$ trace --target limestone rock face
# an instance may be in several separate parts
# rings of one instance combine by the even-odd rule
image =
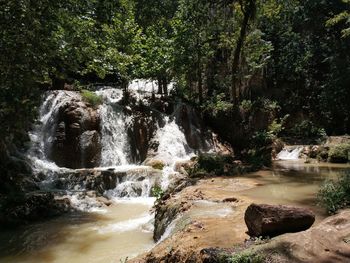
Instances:
[[[70,100],[69,103],[62,104],[58,112],[56,130],[53,137],[52,146],[49,155],[50,158],[59,166],[71,168],[89,168],[98,166],[100,159],[101,150],[100,137],[100,118],[98,112],[81,98],[81,96],[77,93],[74,99]]]
[[[254,237],[265,236],[276,236],[285,233],[289,233],[302,231],[307,229],[311,227],[315,220],[315,216],[313,212],[307,209],[295,207],[278,205],[255,204],[251,204],[247,209],[245,213],[245,222],[248,228],[249,235]]]
[[[271,262],[290,262],[294,263],[306,262],[310,263],[317,262],[328,262],[337,263],[350,262],[350,209],[341,211],[337,214],[327,218],[317,225],[303,232],[288,234],[274,238],[268,243],[256,247],[256,251],[261,252],[271,258]]]

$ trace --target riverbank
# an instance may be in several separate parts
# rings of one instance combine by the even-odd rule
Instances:
[[[213,248],[225,251],[233,248],[248,246],[247,243],[254,244],[246,233],[247,229],[243,219],[246,208],[252,203],[284,204],[307,208],[311,209],[316,215],[316,221],[311,229],[316,228],[327,216],[325,210],[317,205],[316,194],[320,185],[325,179],[335,177],[344,170],[350,169],[350,165],[341,165],[323,164],[319,165],[305,164],[301,161],[290,162],[275,162],[272,170],[265,170],[245,175],[241,177],[218,177],[201,179],[194,185],[188,187],[164,200],[157,206],[156,221],[158,215],[158,224],[155,229],[155,238],[160,240],[151,251],[129,262],[218,262],[216,261],[204,261],[206,252]],[[163,230],[157,233],[157,228]]]

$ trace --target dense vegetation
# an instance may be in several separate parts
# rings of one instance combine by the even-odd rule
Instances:
[[[321,205],[325,207],[329,213],[335,213],[340,209],[345,208],[350,206],[350,173],[346,173],[345,175],[341,176],[336,180],[328,180],[324,183],[319,191],[318,196]]]
[[[15,141],[23,142],[23,134],[35,117],[38,95],[48,87],[63,88],[65,83],[110,82],[117,83],[125,88],[130,80],[136,78],[149,78],[159,81],[158,93],[168,94],[166,84],[173,80],[176,84],[176,93],[195,105],[211,118],[215,124],[216,120],[240,118],[243,134],[259,137],[256,131],[267,130],[265,135],[322,136],[325,131],[329,134],[342,134],[350,131],[350,63],[349,10],[350,4],[348,0],[323,1],[307,0],[225,0],[221,1],[187,0],[166,0],[162,1],[148,0],[66,0],[53,2],[46,0],[10,0],[2,2],[0,8],[1,33],[0,74],[0,118],[2,125],[0,132],[1,143]],[[253,129],[255,109],[263,108],[271,111],[267,118],[270,125]]]

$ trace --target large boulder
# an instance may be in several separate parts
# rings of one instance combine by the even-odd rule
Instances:
[[[248,234],[255,237],[262,236],[274,236],[279,235],[285,233],[289,233],[302,231],[307,229],[311,227],[315,220],[315,216],[313,212],[308,209],[288,206],[280,205],[255,204],[251,204],[247,209],[245,213],[245,222],[248,228]]]
[[[100,117],[96,108],[92,107],[89,103],[85,102],[79,93],[70,92],[60,99],[65,100],[68,102],[60,104],[57,117],[55,131],[49,153],[49,158],[55,162],[58,166],[70,168],[91,168],[99,165],[101,152],[100,133]]]

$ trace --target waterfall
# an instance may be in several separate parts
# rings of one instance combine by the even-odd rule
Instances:
[[[52,146],[59,131],[59,122],[71,128],[72,123],[65,123],[71,117],[64,115],[75,109],[84,109],[77,115],[82,117],[81,127],[84,128],[85,115],[89,110],[79,92],[71,91],[51,91],[47,92],[40,108],[39,119],[30,134],[31,146],[27,155],[32,164],[34,173],[41,180],[40,185],[43,190],[56,190],[57,184],[61,186],[75,208],[85,211],[96,211],[95,207],[99,204],[93,198],[84,194],[86,184],[85,179],[77,179],[80,175],[84,178],[84,173],[93,176],[96,171],[103,171],[125,173],[122,179],[118,178],[115,189],[106,189],[104,196],[114,200],[145,198],[149,197],[155,184],[165,190],[182,175],[175,171],[175,165],[177,161],[188,160],[195,155],[196,150],[189,146],[187,134],[192,138],[200,137],[197,122],[187,107],[183,108],[179,103],[171,117],[155,109],[151,108],[150,113],[142,112],[151,121],[152,129],[144,123],[142,127],[146,129],[147,139],[152,141],[157,147],[148,157],[162,161],[165,165],[162,171],[146,166],[131,164],[133,159],[130,143],[130,132],[139,133],[140,127],[131,129],[134,120],[139,124],[141,119],[133,118],[136,113],[129,107],[122,104],[123,93],[121,89],[108,87],[102,87],[94,93],[102,98],[103,102],[98,108],[97,112],[100,120],[98,133],[101,152],[98,167],[90,169],[69,169],[58,165],[51,159]],[[139,80],[130,84],[130,89],[132,96],[143,103],[148,100],[146,93],[151,92],[156,87],[156,83],[152,82]],[[185,129],[180,124],[186,122]],[[63,192],[61,187],[58,192]],[[151,107],[148,103],[146,107]]]
[[[101,119],[101,132],[102,138],[101,145],[102,143],[101,161],[100,166],[105,167],[111,166],[126,165],[128,164],[128,155],[130,151],[128,143],[128,139],[126,131],[126,127],[127,117],[124,115],[122,107],[117,104],[122,98],[123,95],[121,90],[109,88],[107,89],[102,89],[96,92],[96,94],[102,96],[105,102],[99,107],[99,112]]]
[[[161,160],[167,165],[171,165],[180,160],[188,160],[194,156],[194,150],[189,147],[186,140],[184,133],[180,129],[180,127],[176,124],[175,120],[170,121],[168,117],[165,117],[166,125],[158,130],[155,136],[155,140],[159,143],[156,156],[153,158]]]
[[[50,185],[54,176],[61,168],[56,165],[53,161],[49,160],[48,156],[51,150],[54,132],[57,126],[57,120],[58,112],[61,106],[66,104],[77,98],[78,94],[74,92],[66,91],[53,91],[45,94],[45,98],[39,110],[39,118],[32,131],[29,132],[29,136],[31,143],[31,145],[27,153],[27,157],[31,162],[34,173],[37,174],[41,173],[47,176],[41,183],[41,185],[46,186]]]
[[[303,149],[303,146],[298,146],[294,148],[292,148],[288,147],[288,148],[285,147],[279,154],[278,152],[277,159],[280,160],[298,160],[299,158],[299,156]]]

